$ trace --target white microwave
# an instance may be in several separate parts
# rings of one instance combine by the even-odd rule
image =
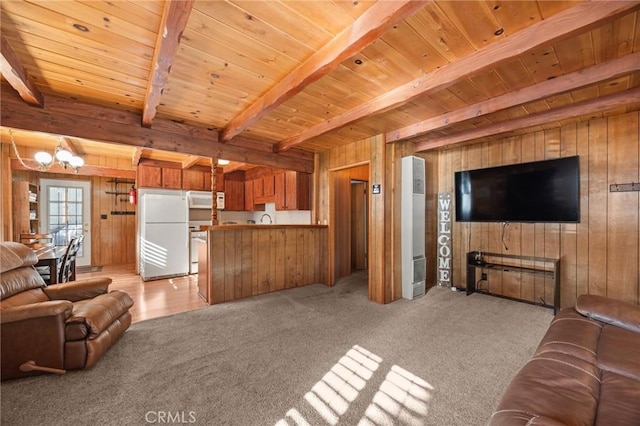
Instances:
[[[211,209],[212,205],[212,199],[213,193],[204,191],[188,191],[187,196],[189,203],[189,209]],[[225,196],[224,192],[217,192],[216,195],[217,205],[217,209],[222,210],[225,208]]]

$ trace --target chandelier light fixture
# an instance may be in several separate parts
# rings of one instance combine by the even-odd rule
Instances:
[[[35,154],[34,158],[39,165],[41,171],[47,170],[55,164],[60,164],[63,168],[72,167],[77,174],[78,169],[84,165],[84,160],[80,157],[73,154],[62,146],[61,141],[55,149],[53,156],[45,151],[40,151]]]
[[[61,139],[58,145],[55,149],[53,156],[45,151],[40,151],[35,154],[34,158],[39,166],[37,170],[27,164],[22,159],[15,143],[12,130],[9,130],[9,133],[14,152],[21,165],[26,169],[33,170],[46,171],[55,164],[59,164],[65,169],[69,167],[73,169],[77,174],[79,168],[83,166],[84,162],[83,158],[73,154],[73,153],[63,147]]]

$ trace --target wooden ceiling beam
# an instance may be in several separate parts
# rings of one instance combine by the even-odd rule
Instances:
[[[499,66],[513,60],[534,49],[540,48],[585,32],[638,8],[638,2],[610,2],[599,1],[580,3],[549,18],[538,22],[499,41],[412,81],[387,92],[354,108],[311,127],[297,135],[281,141],[274,150],[280,152],[313,138],[346,125],[360,119],[382,113],[407,103],[418,97],[446,89],[464,80],[477,75],[482,72]]]
[[[160,125],[152,129],[101,119],[99,112],[105,108],[76,103],[73,114],[57,110],[31,108],[15,96],[3,95],[0,101],[0,118],[2,125],[6,127],[88,139],[100,142],[122,144],[128,146],[161,150],[214,158],[224,158],[228,160],[311,173],[314,167],[313,161],[301,156],[289,156],[228,144],[222,144],[217,142],[217,133],[181,123],[173,123],[168,120],[155,119]],[[206,134],[216,136],[205,139]],[[119,112],[121,116],[127,112]]]
[[[302,63],[293,71],[229,122],[225,129],[221,133],[221,141],[226,142],[238,135],[249,126],[257,121],[264,115],[303,90],[306,86],[318,80],[336,68],[345,60],[359,52],[379,37],[394,25],[412,15],[433,0],[425,1],[398,0],[396,1],[381,1],[372,6],[357,19],[329,42]]]
[[[241,170],[247,165],[243,163],[235,163],[235,162],[223,167],[223,173],[230,173],[239,170]]]
[[[49,169],[44,171],[40,171],[40,173],[58,173],[74,175],[107,177],[116,178],[136,179],[136,171],[128,169],[121,169],[110,167],[90,165],[85,164],[76,172],[73,168],[69,167],[65,168],[59,165],[54,165]],[[32,159],[23,159],[25,166],[23,166],[17,158],[11,158],[11,166],[12,170],[37,170],[41,167],[38,162]]]
[[[274,152],[274,145],[272,142],[268,142],[237,136],[227,143],[227,144],[240,147],[252,149],[269,153]],[[313,162],[314,156],[313,152],[312,152],[294,148],[281,153],[278,155],[288,156],[291,154],[292,157],[299,158]]]
[[[4,35],[0,32],[0,43],[1,47],[0,62],[0,71],[4,77],[9,83],[19,94],[24,101],[33,106],[44,107],[44,97],[28,74],[21,61]]]
[[[387,133],[385,138],[388,143],[414,137],[464,121],[512,107],[540,100],[583,87],[618,78],[640,70],[640,52],[637,52],[549,80],[484,101],[407,126]]]
[[[150,128],[156,115],[158,105],[172,65],[177,52],[182,34],[187,24],[189,16],[193,6],[194,0],[181,0],[179,1],[165,1],[161,23],[156,41],[146,92],[142,117],[142,125]]]
[[[201,160],[201,158],[203,157],[190,155],[184,160],[183,160],[181,165],[183,169],[187,169],[191,167]]]
[[[420,137],[416,138],[415,145],[416,152],[448,147],[486,137],[499,135],[540,125],[603,112],[617,108],[640,103],[640,88],[635,88],[597,99],[593,99],[522,117],[501,122],[475,129],[464,131],[444,137],[425,139]]]

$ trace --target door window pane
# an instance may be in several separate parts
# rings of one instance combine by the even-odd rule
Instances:
[[[54,236],[55,245],[67,245],[74,236],[80,236],[82,233],[82,224],[84,223],[82,203],[82,188],[76,187],[50,187],[49,192],[49,215],[47,219],[50,231]]]

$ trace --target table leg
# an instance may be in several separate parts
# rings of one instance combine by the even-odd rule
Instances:
[[[49,261],[50,275],[50,284],[57,284],[58,280],[57,259],[53,259]]]

